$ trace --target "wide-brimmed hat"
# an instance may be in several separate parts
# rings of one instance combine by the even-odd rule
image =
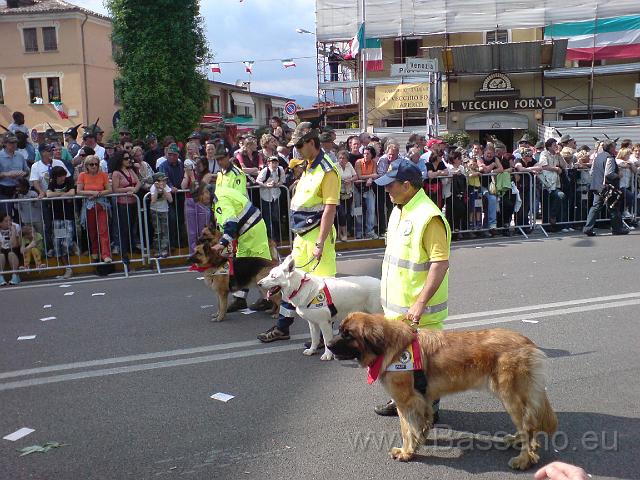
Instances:
[[[291,147],[301,144],[310,139],[315,138],[319,138],[319,132],[317,129],[313,128],[311,122],[301,122],[295,129],[288,146]]]

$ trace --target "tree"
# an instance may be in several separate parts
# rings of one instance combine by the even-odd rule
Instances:
[[[112,16],[113,26],[114,58],[119,68],[119,76],[115,83],[122,103],[121,123],[127,126],[133,135],[142,138],[151,131],[160,137],[172,135],[179,139],[186,138],[199,121],[208,95],[206,77],[202,70],[209,56],[207,44],[203,31],[203,20],[199,13],[199,0],[107,0],[106,4]]]

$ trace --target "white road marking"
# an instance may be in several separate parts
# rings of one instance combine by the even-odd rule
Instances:
[[[0,391],[74,380],[179,366],[192,365],[201,363],[297,350],[301,350],[302,346],[289,342],[284,345],[247,349],[204,356],[170,360],[79,372],[0,383]],[[0,373],[0,379],[20,377],[29,375],[136,361],[155,359],[215,351],[258,346],[257,340],[246,341],[153,353],[67,364],[10,372]],[[446,330],[512,322],[526,319],[541,318],[636,305],[640,305],[640,298],[626,300],[606,302],[594,298],[588,300],[601,303],[590,305],[584,305],[566,308],[479,320],[446,324]],[[308,338],[308,333],[290,336],[292,341]],[[573,301],[572,305],[585,303],[586,299]],[[486,316],[486,312],[478,312],[477,316]],[[635,294],[622,294],[630,297]],[[620,296],[599,297],[608,298]],[[640,296],[637,292],[636,297]]]

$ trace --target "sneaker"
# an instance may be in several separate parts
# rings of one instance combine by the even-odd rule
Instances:
[[[583,231],[584,234],[590,237],[596,236],[596,232],[592,230],[586,230],[588,231]]]
[[[72,277],[73,275],[72,269],[70,268],[66,268],[64,273],[62,276],[63,279],[68,279]]]
[[[264,311],[269,310],[273,308],[273,303],[269,300],[267,300],[263,298],[261,298],[253,304],[248,307],[252,310],[259,311]]]
[[[396,405],[394,400],[390,400],[385,404],[374,407],[374,411],[377,415],[384,416],[398,416],[397,409]]]
[[[108,257],[104,257],[103,260],[104,263],[110,263],[112,262],[112,258],[107,256]]]
[[[247,307],[247,303],[245,298],[233,297],[233,299],[232,303],[228,305],[227,309],[227,313],[230,313],[246,309]]]
[[[562,233],[568,233],[570,230],[567,228],[564,228],[560,230]]]
[[[14,273],[15,274],[12,274],[10,282],[9,281],[10,285],[17,285],[21,283],[21,280],[18,274]]]
[[[322,349],[325,348],[324,341],[322,337],[321,336],[320,341],[318,347],[318,349]],[[310,341],[308,341],[303,344],[306,349],[310,349],[311,347],[312,342]]]
[[[120,253],[120,250],[118,246],[115,246],[111,248],[111,250],[112,254],[117,255]]]
[[[5,286],[9,283],[3,278],[5,277],[0,277],[1,279],[0,283],[0,287]]]
[[[624,229],[620,230],[614,231],[613,230],[612,235],[624,235],[629,234],[629,230],[627,229]]]
[[[284,332],[280,330],[276,325],[265,332],[258,335],[257,339],[264,343],[268,343],[279,340],[289,340],[290,336],[288,332]]]
[[[376,233],[374,232],[369,232],[371,233],[368,233],[364,236],[368,239],[378,239],[378,237]]]

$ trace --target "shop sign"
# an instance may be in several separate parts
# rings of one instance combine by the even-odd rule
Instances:
[[[495,97],[497,98],[480,99],[456,101],[449,102],[449,112],[469,112],[489,111],[522,110],[553,109],[556,107],[556,97],[515,98]]]
[[[417,83],[413,84],[404,84],[385,86],[375,86],[375,104],[376,108],[388,110],[399,109],[425,109],[429,108],[429,83]]]

